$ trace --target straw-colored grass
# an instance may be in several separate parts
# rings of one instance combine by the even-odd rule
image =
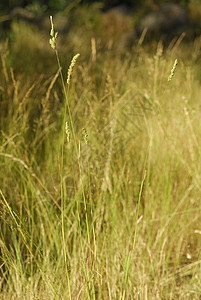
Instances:
[[[39,54],[43,48],[38,40],[37,59],[31,67],[25,67],[27,73],[23,73],[23,61],[17,61],[15,66],[13,58],[17,50],[19,34],[17,30],[14,53],[5,43],[1,53],[0,90],[0,117],[1,135],[0,140],[1,246],[0,271],[1,297],[7,299],[199,299],[201,294],[201,186],[200,101],[201,89],[198,64],[200,57],[199,41],[190,46],[180,45],[164,51],[160,42],[154,52],[149,52],[139,44],[124,55],[106,47],[99,51],[97,40],[92,36],[92,44],[85,42],[82,32],[80,36],[83,46],[75,51],[81,54],[73,69],[69,86],[66,82],[73,46],[69,45],[69,54],[61,49],[61,65],[63,69],[58,69],[54,50],[47,46],[44,63],[44,75],[34,72],[35,64],[41,64],[36,71],[41,70],[43,63]],[[59,71],[64,75],[64,87],[61,82]],[[24,29],[20,26],[20,35],[25,35]],[[172,74],[175,58],[178,63]],[[51,60],[52,68],[48,76],[49,65]],[[35,57],[34,51],[29,56]],[[167,80],[172,73],[171,81]]]

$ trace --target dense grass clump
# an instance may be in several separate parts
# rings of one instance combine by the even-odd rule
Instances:
[[[73,43],[69,45],[69,54],[58,39],[58,44],[51,43],[54,49],[49,48],[48,40],[40,39],[40,32],[35,33],[38,41],[29,45],[33,65],[24,66],[22,60],[14,62],[20,36],[30,39],[23,31],[23,25],[15,23],[15,35],[10,39],[15,41],[14,53],[5,42],[1,51],[0,88],[0,117],[1,134],[0,138],[1,250],[1,295],[6,299],[199,299],[201,292],[201,204],[200,200],[201,190],[200,98],[201,90],[198,63],[200,59],[200,39],[190,46],[175,44],[164,50],[160,42],[149,51],[137,42],[131,52],[119,52],[93,37],[90,44],[87,36],[86,42],[81,31],[76,38],[82,42],[75,53],[80,52],[80,57],[70,63]],[[43,48],[46,54],[40,57]],[[51,38],[56,37],[52,30]],[[61,64],[59,53],[61,45]]]

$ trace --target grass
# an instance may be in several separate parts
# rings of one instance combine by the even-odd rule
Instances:
[[[180,45],[164,50],[159,42],[151,52],[139,44],[123,55],[106,43],[103,48],[95,37],[91,44],[79,28],[77,38],[81,47],[76,50],[81,54],[73,70],[70,86],[61,82],[59,75],[67,77],[74,42],[69,45],[69,53],[58,41],[58,53],[61,47],[61,66],[58,70],[55,54],[48,44],[39,38],[41,32],[35,32],[37,43],[30,45],[31,36],[27,36],[30,49],[30,57],[36,64],[23,67],[20,55],[21,39],[26,46],[26,31],[30,30],[16,23],[13,52],[4,44],[1,54],[0,114],[1,134],[0,158],[1,228],[1,296],[7,299],[198,299],[201,294],[201,261],[200,174],[201,170],[200,157],[200,100],[201,88],[199,76],[200,46],[198,39],[192,46]],[[19,58],[14,65],[16,52]],[[179,64],[173,68],[176,58]],[[66,135],[66,120],[69,140]],[[45,53],[39,58],[44,49]]]

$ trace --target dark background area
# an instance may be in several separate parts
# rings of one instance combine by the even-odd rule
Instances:
[[[86,0],[56,0],[58,1],[52,0],[48,0],[44,1],[40,0],[35,1],[21,0],[11,0],[9,1],[5,0],[1,0],[0,6],[1,14],[6,13],[7,13],[11,10],[16,7],[21,7],[26,8],[30,10],[34,10],[34,8],[39,7],[44,12],[57,12],[62,10],[68,6],[68,5],[85,4],[92,4],[95,2],[101,3],[104,10],[107,9],[114,7],[118,5],[125,5],[129,6],[133,8],[146,7],[153,7],[164,3],[168,1],[160,0],[153,0],[155,1],[150,0],[146,1],[142,0],[123,0],[125,1],[117,0],[104,0],[100,1]],[[189,4],[190,0],[179,0],[175,1],[170,1],[179,4],[183,6],[187,6]]]

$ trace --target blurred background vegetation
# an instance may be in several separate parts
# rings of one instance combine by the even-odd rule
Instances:
[[[45,70],[49,73],[49,66],[51,69],[51,61],[48,56],[52,54],[47,50],[48,39],[47,35],[50,26],[49,15],[54,15],[56,30],[60,32],[58,40],[60,49],[63,53],[67,53],[71,57],[73,53],[82,50],[83,61],[88,59],[88,45],[91,45],[91,38],[95,38],[97,51],[107,51],[110,47],[114,53],[121,53],[125,55],[127,51],[137,44],[139,37],[136,37],[135,27],[146,14],[157,9],[162,4],[167,2],[161,0],[133,1],[135,0],[121,1],[116,0],[110,1],[93,1],[81,0],[67,1],[63,0],[57,1],[27,1],[23,0],[19,1],[8,1],[2,0],[0,4],[0,23],[1,33],[0,37],[2,44],[6,41],[12,49],[12,54],[7,62],[11,64],[15,61],[15,68],[16,72],[22,68],[21,61],[24,60],[23,69],[23,73],[28,72],[31,68],[31,62],[36,61],[39,54],[42,58],[40,63],[35,64],[35,71],[41,72]],[[171,2],[179,4],[185,9],[188,18],[187,33],[183,41],[193,45],[195,38],[200,36],[201,28],[201,4],[199,0],[182,0]]]
[[[134,8],[139,7],[151,7],[151,6],[163,4],[166,1],[162,0],[149,0],[145,1],[141,0],[123,0],[125,1],[117,0],[105,0],[99,1],[85,0],[76,0],[78,1],[70,0],[60,0],[56,1],[52,0],[36,0],[32,1],[22,0],[9,0],[11,1],[2,0],[0,6],[1,12],[8,12],[12,9],[18,6],[19,7],[25,7],[29,9],[30,10],[34,10],[38,7],[39,9],[39,6],[41,10],[45,12],[51,12],[53,13],[64,10],[67,6],[73,4],[71,3],[88,4],[94,4],[94,2],[96,2],[100,3],[103,9],[107,9],[121,4],[127,5]],[[184,6],[188,6],[189,4],[198,2],[200,1],[194,0],[177,0],[173,1],[170,2],[172,2],[183,5]]]
[[[31,11],[39,13],[55,13],[59,11],[63,11],[67,6],[83,5],[99,3],[103,10],[104,10],[120,5],[126,5],[134,9],[139,8],[144,9],[148,9],[153,8],[159,5],[163,4],[169,1],[159,0],[145,0],[147,1],[139,0],[123,0],[125,1],[117,0],[101,0],[97,1],[87,0],[60,0],[56,1],[52,0],[36,0],[32,1],[26,0],[9,0],[11,1],[2,0],[0,4],[1,13],[7,13],[11,10],[16,7],[21,7],[26,8]],[[198,0],[173,0],[170,2],[174,3],[179,4],[186,8],[194,5],[199,7],[200,1]]]

